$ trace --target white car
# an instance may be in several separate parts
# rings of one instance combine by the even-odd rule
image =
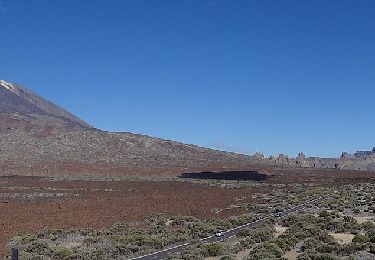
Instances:
[[[224,235],[224,232],[219,232],[215,233],[215,235],[216,237],[220,237]]]

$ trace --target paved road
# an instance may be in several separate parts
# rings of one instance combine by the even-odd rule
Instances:
[[[303,209],[308,205],[322,200],[329,196],[323,196],[307,201],[302,204],[293,207],[277,214],[273,214],[269,216],[241,226],[236,227],[232,229],[221,232],[220,236],[213,235],[200,240],[205,243],[209,243],[220,242],[236,235],[244,228],[250,228],[255,227],[263,223],[268,219],[275,218],[282,218],[287,216],[292,213],[299,211]],[[169,255],[181,252],[191,244],[189,242],[184,244],[168,248],[151,254],[137,257],[130,260],[158,260],[167,259]]]

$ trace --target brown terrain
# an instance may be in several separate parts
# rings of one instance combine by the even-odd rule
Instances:
[[[132,133],[114,133],[98,130],[66,111],[16,84],[0,81],[0,253],[0,257],[8,252],[7,244],[11,238],[19,233],[35,232],[45,227],[54,227],[64,229],[89,227],[96,228],[107,227],[118,221],[137,221],[157,212],[173,215],[189,215],[201,218],[221,218],[243,213],[239,208],[215,213],[213,209],[229,207],[236,197],[249,196],[258,193],[266,193],[278,186],[273,184],[283,184],[287,188],[288,184],[299,183],[307,185],[336,185],[355,182],[375,182],[375,174],[370,172],[351,171],[335,169],[328,169],[309,167],[304,156],[291,160],[282,155],[268,159],[258,154],[251,156],[220,151]],[[241,175],[240,173],[250,176],[248,180],[263,185],[243,188],[229,189],[206,186],[177,178],[186,174],[198,179],[206,175],[229,176]],[[249,199],[245,202],[258,203],[257,199]]]
[[[45,227],[54,227],[63,229],[91,227],[96,228],[107,227],[118,221],[130,220],[140,220],[154,213],[165,213],[169,215],[189,215],[202,218],[219,217],[226,217],[230,215],[242,213],[240,210],[224,211],[215,215],[210,209],[228,207],[236,197],[266,192],[265,188],[243,189],[223,189],[215,187],[206,187],[202,185],[192,183],[170,182],[154,182],[132,181],[104,182],[78,181],[50,181],[46,179],[31,177],[0,177],[0,254],[8,252],[7,244],[11,238],[20,233],[35,232]],[[247,202],[255,202],[255,200],[247,200]]]
[[[168,180],[152,181],[86,181],[80,180],[58,181],[40,177],[16,176],[6,176],[0,177],[0,256],[9,252],[7,245],[11,238],[20,233],[36,232],[44,227],[53,227],[67,230],[73,228],[106,228],[119,221],[132,221],[141,220],[154,213],[164,213],[170,216],[179,215],[187,215],[202,218],[222,218],[243,213],[243,209],[236,208],[215,213],[212,209],[219,208],[226,208],[235,203],[235,198],[246,197],[244,202],[256,204],[260,202],[250,196],[259,193],[267,193],[276,189],[288,189],[288,184],[297,183],[308,185],[338,185],[356,182],[375,182],[375,174],[363,172],[342,172],[338,170],[321,170],[315,169],[308,174],[297,171],[288,172],[269,170],[272,174],[266,179],[260,182],[266,185],[233,189],[226,189],[218,187],[210,187],[195,183]],[[279,188],[271,184],[285,184],[285,187]]]

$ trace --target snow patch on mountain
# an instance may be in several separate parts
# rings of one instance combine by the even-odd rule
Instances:
[[[10,83],[5,81],[6,80],[0,80],[0,86],[3,87],[8,90],[12,92],[16,92],[16,87],[14,85]]]
[[[58,125],[64,125],[70,128],[91,129],[91,126],[79,118],[62,108],[43,98],[29,90],[17,84],[8,82],[4,80],[0,80],[0,113],[12,113],[16,112],[26,117],[38,118],[43,117],[44,123],[51,126]]]

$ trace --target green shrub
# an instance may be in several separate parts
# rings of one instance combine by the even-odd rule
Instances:
[[[34,240],[36,241],[32,241],[31,244],[28,245],[25,250],[27,252],[36,253],[40,255],[47,255],[47,256],[51,255],[51,250],[50,250],[48,245],[46,242],[39,240]]]
[[[212,243],[214,244],[209,244],[204,246],[201,253],[205,256],[207,257],[211,257],[218,256],[222,254],[224,249],[223,245],[218,243]]]
[[[235,260],[236,258],[232,256],[226,255],[228,256],[223,256],[218,260]]]
[[[67,258],[73,255],[73,253],[70,249],[63,247],[56,247],[58,248],[54,249],[53,256],[56,259],[69,259]]]
[[[371,243],[369,247],[369,251],[371,254],[375,254],[375,244],[373,243],[372,244]]]
[[[353,243],[356,243],[363,244],[369,241],[369,237],[367,235],[361,234],[357,234],[357,236],[356,234],[352,240]]]
[[[254,248],[254,250],[252,251],[247,259],[251,260],[260,259],[277,259],[281,257],[284,252],[283,251],[278,245],[274,243],[266,242]],[[269,257],[270,258],[265,258],[265,257]]]
[[[311,250],[307,250],[302,254],[297,257],[298,260],[339,260],[339,258],[331,254],[327,254],[327,253],[322,254],[318,252]]]

